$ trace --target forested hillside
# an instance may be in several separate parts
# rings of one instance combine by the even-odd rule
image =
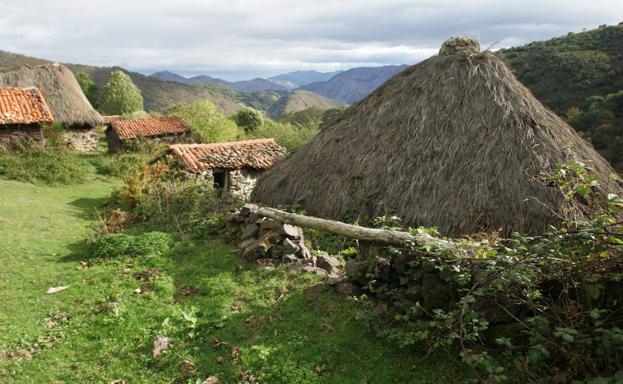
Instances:
[[[566,117],[568,121],[600,151],[619,171],[623,173],[623,105],[622,101],[623,79],[623,23],[615,26],[601,26],[596,29],[578,33],[570,33],[566,36],[513,48],[500,50],[499,54],[506,59],[521,82],[528,87],[539,100],[560,115]]]

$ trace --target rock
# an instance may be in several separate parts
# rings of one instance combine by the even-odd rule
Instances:
[[[243,229],[241,236],[241,240],[245,240],[253,238],[258,234],[260,228],[257,224],[253,223],[248,225]]]
[[[298,251],[297,255],[304,259],[308,259],[312,257],[311,254],[311,253],[307,247],[301,242],[300,244],[299,242],[299,253]]]
[[[314,266],[315,267],[317,266],[316,263],[317,258],[314,256],[309,257],[311,258],[305,258],[301,259],[302,263],[308,265]]]
[[[303,231],[300,227],[288,224],[283,224],[282,230],[285,235],[293,239],[301,240],[303,237]]]
[[[285,254],[286,254],[284,247],[281,245],[274,245],[269,249],[269,253],[270,255],[273,259],[280,260],[283,256]]]
[[[323,277],[328,275],[327,271],[321,268],[315,267],[314,266],[314,270],[312,272],[319,276],[323,276]]]
[[[252,238],[250,239],[248,239],[241,242],[239,246],[239,249],[242,250],[246,249],[249,246],[255,243],[256,241],[256,239]]]
[[[377,279],[384,280],[388,280],[390,276],[391,270],[391,264],[389,258],[379,257],[375,259],[375,276]]]
[[[300,248],[295,242],[287,238],[283,240],[282,245],[284,248],[284,252],[290,254],[295,254],[299,252]]]
[[[351,259],[346,261],[344,269],[348,276],[349,276],[353,277],[358,275],[360,270],[360,266],[358,262],[354,259]]]
[[[261,240],[254,240],[253,243],[246,247],[242,252],[242,257],[248,260],[254,260],[264,256],[269,248],[269,245],[265,242]]]
[[[316,258],[318,259],[317,260],[316,265],[321,268],[327,271],[329,274],[334,273],[338,271],[340,266],[340,262],[336,257],[325,255],[321,255]]]
[[[244,217],[249,217],[250,215],[256,213],[259,208],[259,206],[255,204],[247,203],[240,210],[239,214]]]
[[[57,287],[50,287],[46,292],[46,294],[52,294],[60,292],[65,290],[69,288],[69,286],[59,286]]]
[[[381,302],[376,305],[374,309],[374,312],[378,314],[384,314],[388,312],[389,310],[389,305]]]
[[[282,231],[283,229],[284,224],[281,222],[270,219],[266,219],[266,220],[261,221],[259,225],[260,230],[264,231],[268,231],[275,230]]]
[[[215,376],[210,376],[201,383],[202,384],[219,384],[221,383],[219,379]]]
[[[343,276],[330,274],[332,275],[330,275],[328,276],[326,282],[327,284],[332,286],[336,286],[343,282],[345,280]]]
[[[194,235],[192,233],[188,232],[186,233],[184,233],[181,237],[181,241],[188,241],[193,239]]]
[[[442,309],[447,310],[452,302],[453,296],[452,288],[451,284],[445,282],[440,279],[437,274],[428,273],[423,276],[422,285],[423,306],[429,311],[436,309]]]
[[[186,379],[195,376],[197,372],[197,365],[189,360],[185,360],[181,362],[180,367],[180,377]]]
[[[313,265],[304,264],[299,261],[300,262],[289,264],[287,268],[290,271],[301,271],[309,273],[313,273],[318,275],[321,276],[326,276],[327,272],[323,269],[312,266]]]
[[[163,352],[171,347],[171,343],[169,338],[164,336],[158,335],[154,341],[153,343],[152,356],[155,358],[159,357],[162,353]]]
[[[356,290],[354,285],[350,283],[346,282],[345,282],[338,284],[337,289],[338,293],[339,293],[346,296],[353,296]]]
[[[287,254],[282,257],[282,262],[288,264],[299,262],[299,259],[293,254]]]

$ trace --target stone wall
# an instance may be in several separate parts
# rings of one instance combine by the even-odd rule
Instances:
[[[0,126],[0,147],[10,148],[12,146],[17,145],[23,142],[31,142],[41,147],[45,146],[45,141],[42,130],[40,125],[36,124],[29,125],[16,125]]]
[[[244,199],[248,199],[251,195],[261,171],[259,171],[248,169],[243,169],[239,170],[232,170],[228,171],[226,188],[228,192],[234,196]]]
[[[63,138],[65,145],[72,149],[83,152],[96,151],[98,148],[99,138],[99,134],[97,133],[95,127],[91,129],[66,129],[63,135]]]

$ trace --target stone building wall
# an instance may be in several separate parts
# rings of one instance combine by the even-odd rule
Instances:
[[[232,170],[228,171],[227,183],[226,190],[234,196],[244,199],[248,199],[251,195],[261,171],[258,171],[250,169],[243,169],[239,170]]]
[[[98,149],[99,138],[99,134],[97,133],[95,127],[91,129],[66,129],[63,135],[63,138],[65,145],[72,149],[83,152],[94,151]]]
[[[45,141],[42,130],[40,125],[36,124],[32,124],[28,125],[12,125],[0,126],[0,146],[7,148],[9,148],[14,145],[17,145],[23,142],[31,142],[41,147],[45,147]]]

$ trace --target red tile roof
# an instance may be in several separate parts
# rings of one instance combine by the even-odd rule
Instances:
[[[53,116],[47,104],[40,91],[35,88],[0,88],[0,124],[4,125],[13,124],[53,123]]]
[[[263,169],[269,168],[286,154],[286,150],[276,143],[274,139],[257,139],[253,140],[231,142],[202,144],[175,144],[169,146],[173,154],[182,160],[189,169],[193,172],[202,173],[208,170],[217,168],[228,169],[240,169],[244,168]]]
[[[163,117],[159,118],[139,119],[130,120],[118,119],[109,122],[110,127],[115,131],[122,140],[133,139],[139,137],[152,137],[173,134],[180,134],[189,132],[189,128],[185,125],[181,119],[177,117]]]

